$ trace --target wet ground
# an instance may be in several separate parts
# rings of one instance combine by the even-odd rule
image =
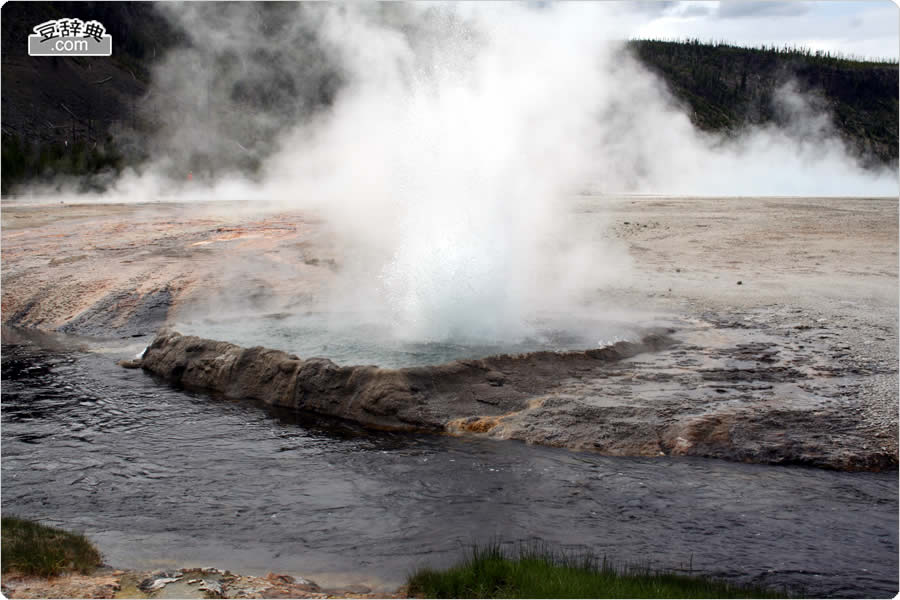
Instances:
[[[139,370],[121,370],[114,361],[139,349],[145,341],[89,345],[95,352],[81,352],[44,338],[41,348],[19,337],[17,344],[3,346],[2,511],[84,531],[97,543],[111,565],[143,569],[212,565],[250,574],[281,572],[307,577],[324,586],[360,583],[376,589],[393,589],[415,566],[444,566],[458,559],[465,545],[475,541],[514,542],[538,538],[552,544],[604,554],[614,560],[670,568],[688,568],[737,581],[804,589],[811,596],[890,597],[897,593],[897,473],[846,473],[796,467],[777,467],[688,458],[616,458],[487,439],[371,433],[349,424],[267,411],[245,402],[222,401],[169,388]]]
[[[892,329],[849,316],[825,318],[818,312],[778,304],[726,312],[705,312],[696,317],[655,321],[671,326],[676,344],[669,348],[629,358],[600,374],[575,373],[564,379],[540,407],[509,420],[493,435],[535,442],[579,448],[592,448],[616,454],[687,454],[757,462],[798,463],[834,468],[895,470],[897,447],[896,418],[897,359],[873,346],[893,337]]]

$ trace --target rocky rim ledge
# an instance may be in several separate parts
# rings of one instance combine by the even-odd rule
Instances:
[[[262,347],[244,348],[230,343],[183,335],[171,330],[162,330],[139,360],[122,365],[142,368],[188,388],[216,392],[230,398],[252,399],[268,405],[307,411],[321,415],[351,420],[368,427],[393,430],[438,432],[463,430],[484,431],[484,419],[501,419],[535,406],[541,394],[552,388],[560,377],[579,370],[591,369],[642,353],[662,349],[675,343],[666,330],[651,331],[639,342],[621,341],[604,348],[573,352],[538,352],[516,355],[500,355],[482,359],[460,360],[436,366],[385,369],[374,366],[339,366],[325,358],[302,359],[295,355]]]
[[[693,353],[700,352],[696,346],[673,339],[671,329],[649,330],[639,342],[620,342],[604,348],[574,352],[539,352],[456,361],[441,365],[387,370],[372,366],[339,366],[325,358],[302,359],[293,354],[261,347],[244,348],[230,343],[183,335],[173,330],[161,330],[139,361],[130,361],[122,366],[140,367],[175,384],[232,398],[251,399],[265,404],[345,419],[376,429],[480,435],[621,456],[700,456],[747,462],[803,465],[835,469],[879,471],[898,467],[894,449],[873,443],[869,432],[858,430],[838,406],[801,408],[772,400],[807,377],[800,369],[779,365],[766,344],[742,344],[718,350],[731,362],[733,353],[743,361],[754,360],[757,368],[736,370],[696,369]],[[724,401],[713,404],[703,394],[708,393]]]

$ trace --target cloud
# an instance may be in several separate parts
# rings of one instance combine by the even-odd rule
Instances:
[[[786,45],[803,46],[862,57],[887,58],[900,56],[900,31],[898,27],[898,7],[890,1],[874,2],[860,0],[844,1],[816,1],[782,2],[761,0],[748,2],[722,0],[722,2],[679,2],[655,13],[633,13],[634,22],[621,24],[632,38],[682,39],[695,38],[705,41],[717,41],[724,40],[736,45],[751,46],[772,45],[779,47]]]
[[[714,14],[721,19],[726,19],[750,17],[798,16],[810,14],[810,7],[807,2],[797,1],[753,0],[721,0],[718,4],[718,9]]]
[[[642,0],[621,2],[613,0],[608,4],[613,5],[618,5],[619,11],[627,11],[639,14],[653,16],[657,16],[669,13],[672,10],[677,8],[682,2],[675,0]]]
[[[692,3],[677,11],[670,11],[670,14],[683,18],[706,17],[714,13],[714,9],[712,6],[696,3]]]

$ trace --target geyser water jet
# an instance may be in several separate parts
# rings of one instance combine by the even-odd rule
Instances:
[[[609,51],[603,37],[579,23],[585,13],[572,7],[535,12],[518,6],[493,6],[476,10],[452,6],[426,11],[412,10],[407,17],[445,25],[423,48],[413,39],[398,37],[396,29],[359,12],[330,13],[324,24],[324,37],[341,50],[349,83],[327,115],[297,129],[268,168],[271,182],[294,189],[298,197],[311,200],[355,252],[346,260],[347,278],[334,289],[333,304],[348,296],[377,313],[387,312],[398,337],[422,340],[516,340],[530,332],[528,321],[543,310],[568,305],[578,295],[602,284],[597,262],[628,262],[592,245],[591,261],[575,260],[595,237],[570,225],[571,200],[592,171],[592,146],[601,131],[596,112],[606,84],[601,77],[585,77]],[[554,34],[559,29],[571,33],[563,38]]]

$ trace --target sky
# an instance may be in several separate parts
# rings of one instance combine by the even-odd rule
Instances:
[[[667,39],[698,38],[702,41],[726,41],[735,45],[747,46],[792,44],[867,58],[897,58],[900,53],[898,34],[900,27],[900,8],[891,0],[804,0],[782,1],[773,0],[673,1],[617,1],[625,21],[629,23],[629,37]]]

